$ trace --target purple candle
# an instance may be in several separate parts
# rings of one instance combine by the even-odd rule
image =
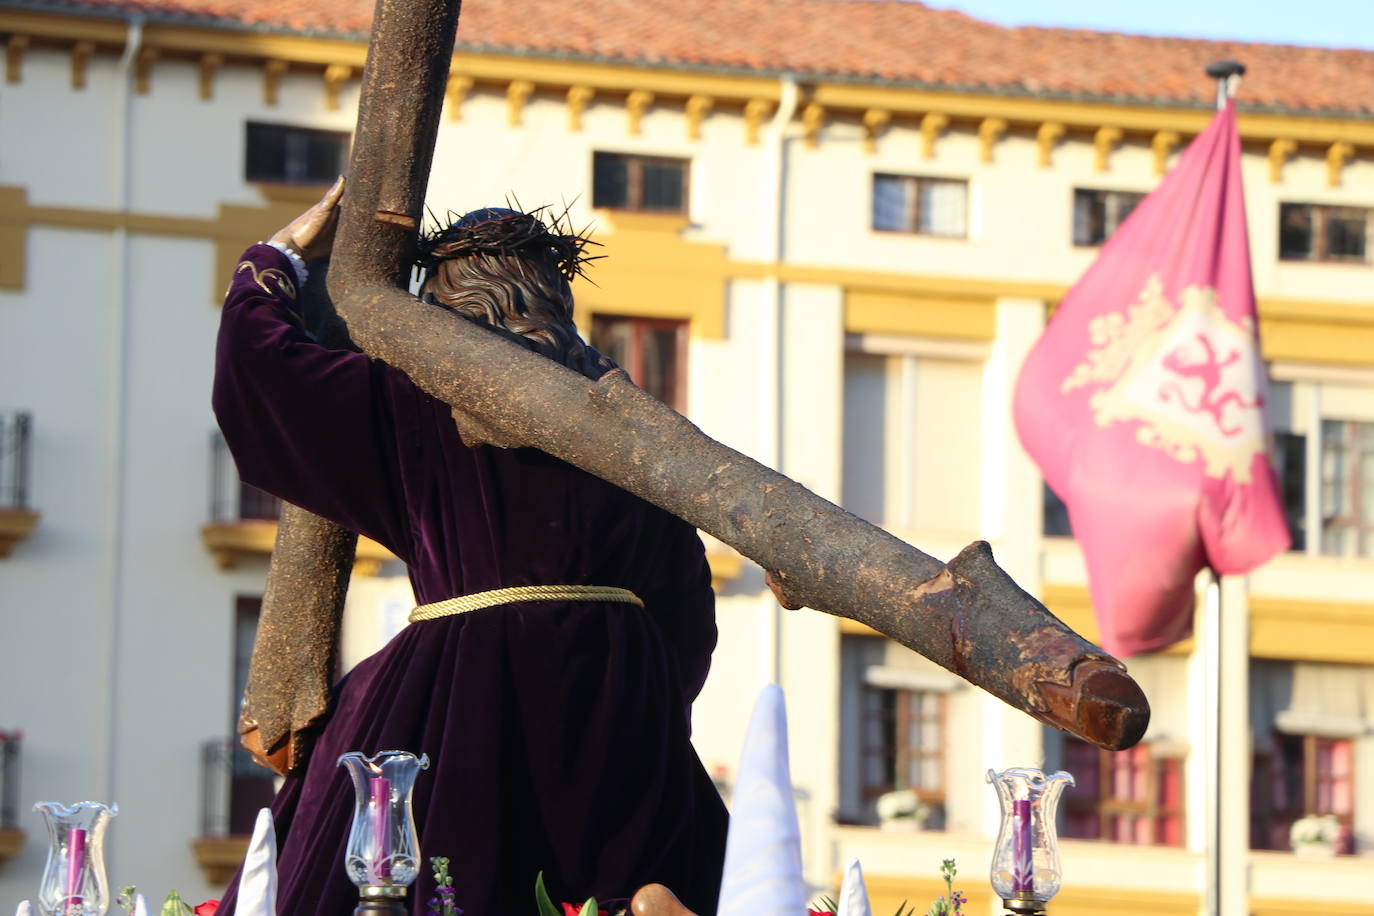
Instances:
[[[370,794],[373,811],[372,827],[373,845],[376,852],[372,871],[375,880],[380,883],[390,883],[390,869],[386,862],[390,854],[389,842],[390,838],[389,824],[391,783],[389,779],[378,776],[370,778]]]
[[[86,829],[74,828],[68,832],[68,848],[66,890],[66,903],[68,910],[85,902],[81,892],[82,876],[84,865],[86,841]]]
[[[1033,892],[1033,879],[1031,825],[1031,804],[1029,800],[1013,800],[1013,862],[1012,866],[1013,892]]]

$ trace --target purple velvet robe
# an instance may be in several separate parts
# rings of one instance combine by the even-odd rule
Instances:
[[[533,884],[540,870],[554,900],[626,898],[646,882],[663,882],[702,916],[715,911],[724,847],[726,811],[689,742],[690,704],[705,680],[716,635],[710,576],[700,540],[691,526],[616,487],[535,449],[470,448],[461,442],[447,405],[422,392],[401,372],[359,353],[324,349],[302,331],[295,313],[295,280],[288,259],[268,245],[248,249],[227,294],[218,341],[214,409],[245,481],[377,540],[406,562],[419,604],[517,584],[591,584],[630,588],[647,605],[527,601],[411,625],[336,687],[336,706],[302,775],[287,779],[273,806],[279,841],[279,911],[297,916],[347,916],[358,900],[342,866],[353,801],[350,781],[335,760],[346,751],[410,750],[432,759],[413,792],[422,856],[449,856],[458,905],[470,916],[533,913]],[[427,860],[411,893],[412,912],[423,912],[434,885]],[[233,914],[236,878],[220,913]]]

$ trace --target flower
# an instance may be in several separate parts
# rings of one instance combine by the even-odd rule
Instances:
[[[218,899],[210,899],[193,908],[193,912],[198,916],[215,916],[220,902]]]
[[[565,902],[562,905],[564,916],[578,916],[582,911],[585,904],[581,905]],[[597,908],[594,912],[599,916],[609,916],[608,911],[604,909]],[[587,901],[594,905],[594,899]]]
[[[837,916],[833,911],[812,909],[808,909],[808,916]]]

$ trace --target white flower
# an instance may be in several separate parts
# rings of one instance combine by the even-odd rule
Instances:
[[[921,811],[922,807],[914,790],[904,789],[881,794],[876,801],[876,807],[879,817],[884,820],[890,820],[899,818],[914,817]]]
[[[1290,828],[1290,841],[1293,846],[1316,844],[1334,844],[1340,836],[1340,823],[1335,815],[1308,815],[1295,821]]]

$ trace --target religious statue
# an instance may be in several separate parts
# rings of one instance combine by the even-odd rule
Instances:
[[[307,861],[342,848],[348,814],[327,799],[337,752],[394,746],[427,752],[438,764],[427,795],[416,789],[429,849],[454,861],[492,862],[497,874],[473,891],[471,914],[525,906],[529,887],[515,887],[531,868],[555,869],[569,900],[634,892],[614,882],[662,881],[698,913],[713,913],[725,820],[686,738],[687,704],[700,686],[714,636],[708,579],[694,525],[759,563],[784,607],[808,607],[861,621],[1042,720],[1107,748],[1129,747],[1145,733],[1149,704],[1120,663],[1075,634],[1005,576],[982,541],[943,564],[701,433],[568,333],[561,315],[567,278],[581,263],[577,236],[528,214],[478,210],[420,244],[419,218],[457,22],[458,0],[380,0],[367,66],[346,196],[338,189],[267,245],[247,251],[226,302],[217,393],[222,423],[247,479],[387,544],[408,562],[421,605],[414,625],[348,676],[329,711],[328,675],[354,534],[292,506],[284,512],[240,731],[259,757],[294,773],[281,794],[283,907],[294,913],[343,913],[325,866]],[[341,212],[328,289],[346,327],[319,325],[362,351],[321,346],[293,308],[292,243],[306,250],[329,237],[335,204]],[[417,257],[431,270],[419,301],[402,284]],[[535,300],[551,302],[548,328],[526,327],[524,310]],[[564,588],[541,597],[523,588]]]

